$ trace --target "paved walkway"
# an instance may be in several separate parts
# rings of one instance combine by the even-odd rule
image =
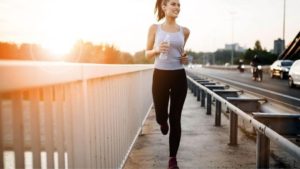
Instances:
[[[222,127],[214,127],[214,110],[212,115],[205,115],[206,109],[200,107],[200,103],[196,101],[196,99],[189,90],[183,111],[182,120],[182,135],[181,142],[177,157],[179,167],[182,169],[235,169],[251,169],[256,168],[256,146],[255,141],[251,140],[240,131],[239,130],[238,146],[234,147],[228,145],[229,139],[229,120],[222,114]],[[145,125],[143,128],[143,134],[138,139],[125,165],[124,169],[166,169],[168,164],[169,147],[168,144],[168,136],[163,136],[160,131],[159,126],[156,124],[154,110],[153,110],[146,121]],[[271,169],[274,162],[270,159],[270,167]]]

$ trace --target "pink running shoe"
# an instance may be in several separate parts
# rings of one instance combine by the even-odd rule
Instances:
[[[169,160],[169,168],[167,169],[179,169],[179,166],[178,168],[176,157],[171,157]]]

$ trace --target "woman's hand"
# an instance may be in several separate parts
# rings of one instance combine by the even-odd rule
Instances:
[[[183,52],[181,55],[180,59],[180,63],[186,65],[189,63],[189,60],[186,52]]]
[[[162,53],[167,53],[169,49],[169,45],[170,46],[168,42],[161,42],[159,46],[155,47],[154,48],[150,50],[146,50],[145,52],[145,56],[149,59],[150,59],[154,56],[155,57],[161,54]]]
[[[158,48],[159,53],[167,53],[169,49],[170,45],[168,42],[161,42]]]

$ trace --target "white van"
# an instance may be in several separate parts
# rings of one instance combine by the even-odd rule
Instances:
[[[289,87],[295,87],[296,85],[300,85],[300,60],[296,60],[291,67],[289,73],[289,79],[288,81]]]

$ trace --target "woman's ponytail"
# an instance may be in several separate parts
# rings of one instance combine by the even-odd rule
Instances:
[[[165,14],[163,10],[162,9],[162,4],[165,4],[165,6],[168,0],[157,0],[156,3],[154,13],[156,14],[157,12],[157,20],[159,21],[166,16],[165,15]]]

